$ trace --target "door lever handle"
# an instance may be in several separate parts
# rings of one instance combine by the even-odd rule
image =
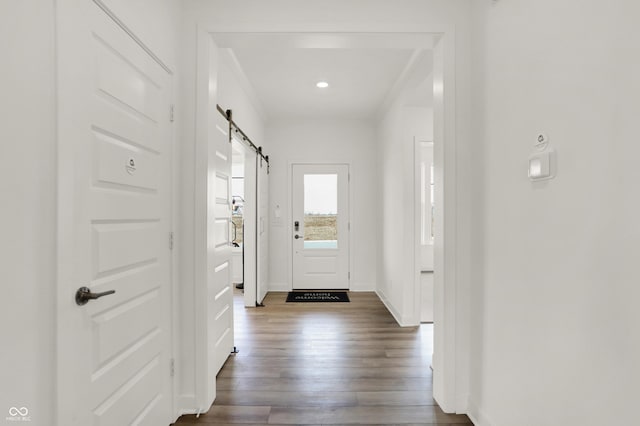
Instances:
[[[81,306],[87,304],[90,300],[94,300],[107,295],[114,294],[116,290],[111,290],[99,293],[92,293],[88,287],[80,287],[77,291],[75,295],[75,300],[77,304]]]
[[[301,235],[296,234],[294,237],[295,239],[304,238],[304,237],[305,236]]]

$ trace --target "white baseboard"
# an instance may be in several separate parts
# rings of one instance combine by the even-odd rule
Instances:
[[[198,404],[196,396],[192,394],[188,394],[184,395],[181,395],[178,397],[176,402],[177,406],[175,415],[177,416],[174,422],[178,418],[183,415],[201,415],[207,413],[211,407],[213,403],[213,401],[205,407],[198,408]]]
[[[375,292],[387,309],[392,315],[396,321],[400,326],[403,326],[401,321],[400,319],[401,317],[399,313],[387,298],[383,291],[376,289]]]
[[[402,320],[401,325],[404,327],[416,327],[420,325],[421,323],[419,319],[414,316],[402,316]]]
[[[475,426],[495,426],[495,424],[488,419],[486,415],[478,406],[472,399],[469,399],[468,404],[467,416],[469,417]]]
[[[392,315],[398,324],[402,327],[415,327],[420,325],[419,321],[415,318],[401,315],[397,310],[391,303],[384,293],[383,291],[376,289],[375,292],[383,303],[387,309]]]
[[[183,415],[193,414],[197,414],[198,409],[196,408],[197,406],[195,395],[181,395],[177,398],[176,405],[177,413],[175,413],[176,418],[174,419],[174,423],[177,418]]]
[[[288,283],[284,282],[285,283],[269,283],[268,291],[267,292],[271,291],[272,292],[287,292],[291,291],[290,285]]]
[[[350,287],[349,291],[360,292],[372,292],[376,291],[375,289],[375,285],[370,283],[351,283],[351,287]],[[270,283],[267,291],[276,292],[288,292],[292,290],[289,284],[285,282],[280,283]]]
[[[356,292],[375,292],[376,290],[375,285],[371,283],[357,283],[353,282],[355,283],[351,283],[349,291]]]
[[[468,394],[465,394],[457,396],[456,401],[456,412],[458,413],[462,413],[466,414],[469,410],[469,396]]]

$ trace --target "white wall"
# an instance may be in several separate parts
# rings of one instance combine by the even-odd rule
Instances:
[[[52,72],[55,68],[55,1],[2,1],[0,8],[0,38],[3,42],[0,74],[3,90],[0,102],[0,126],[3,134],[0,146],[0,193],[2,197],[2,206],[0,211],[2,243],[0,251],[0,269],[2,276],[2,297],[0,301],[0,384],[0,418],[6,417],[10,407],[28,407],[33,425],[49,425],[54,413],[55,329],[55,281],[56,171],[55,76]]]
[[[233,119],[247,135],[256,146],[263,146],[264,151],[268,150],[264,135],[264,113],[258,100],[248,91],[244,81],[240,74],[238,69],[233,65],[233,60],[226,49],[220,49],[221,57],[221,62],[218,77],[218,103],[224,110],[231,109],[233,112]]]
[[[376,213],[378,206],[376,179],[375,133],[373,124],[367,121],[333,120],[297,120],[288,122],[273,122],[268,125],[266,135],[269,145],[271,172],[269,177],[270,199],[270,290],[289,291],[291,287],[289,271],[291,270],[290,251],[291,231],[292,227],[290,207],[290,164],[297,162],[326,163],[349,163],[351,176],[350,189],[351,250],[350,257],[351,281],[350,288],[357,291],[374,290],[376,281],[376,270],[375,265],[377,240]],[[277,221],[274,212],[278,204],[282,213],[281,221]]]
[[[178,235],[180,243],[180,289],[180,299],[181,321],[179,330],[181,353],[179,359],[179,408],[186,412],[194,412],[199,409],[205,410],[210,407],[201,407],[196,399],[197,387],[196,370],[196,316],[186,314],[195,311],[195,302],[196,286],[207,285],[203,282],[197,282],[198,272],[195,268],[194,259],[196,255],[195,248],[198,230],[195,220],[196,184],[194,170],[196,160],[195,97],[195,81],[190,78],[194,75],[196,39],[194,28],[190,27],[191,31],[185,31],[183,35],[180,61],[185,67],[180,89],[182,93],[181,102],[184,106],[182,116],[184,125],[182,129],[180,188],[180,219]],[[264,124],[260,108],[247,92],[241,79],[232,65],[231,58],[224,49],[218,49],[219,58],[216,81],[209,82],[216,87],[217,98],[215,102],[225,110],[232,109],[235,121],[256,145],[264,147],[265,153],[269,154],[268,146],[264,141]],[[214,110],[212,114],[220,114]]]
[[[476,248],[477,270],[484,279],[474,288],[474,348],[471,412],[481,426],[636,424],[640,367],[640,290],[638,274],[640,200],[638,186],[640,182],[638,127],[640,88],[640,32],[637,25],[640,3],[627,1],[602,2],[593,0],[541,1],[509,0],[496,2],[476,2],[474,47],[476,133],[482,136],[483,176],[479,176],[482,205],[483,244]],[[537,131],[547,132],[558,155],[557,178],[543,183],[528,182],[527,163]]]
[[[413,97],[415,87],[409,85],[401,92],[383,115],[377,129],[377,146],[379,171],[381,215],[380,220],[381,241],[379,255],[377,292],[401,325],[417,325],[420,321],[420,312],[416,310],[414,286],[416,277],[415,252],[415,243],[419,230],[415,229],[414,208],[414,137],[423,140],[433,140],[433,109],[429,107],[405,106]],[[419,69],[414,72],[423,72],[422,80],[432,81],[429,69]],[[423,101],[430,102],[430,98]]]

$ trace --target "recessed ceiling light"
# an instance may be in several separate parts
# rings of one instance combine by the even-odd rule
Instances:
[[[329,86],[328,82],[324,81],[320,81],[315,85],[319,88],[327,88]]]

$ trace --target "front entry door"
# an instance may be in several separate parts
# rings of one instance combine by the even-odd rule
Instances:
[[[57,345],[57,424],[67,426],[167,425],[172,421],[171,302],[170,224],[171,214],[171,74],[93,1],[59,0],[58,5],[58,97],[59,165]],[[85,287],[84,299],[77,290]]]
[[[348,199],[349,167],[343,164],[325,164],[321,165],[296,164],[292,166],[292,239],[293,289],[348,289],[350,276],[349,269],[349,212]]]

